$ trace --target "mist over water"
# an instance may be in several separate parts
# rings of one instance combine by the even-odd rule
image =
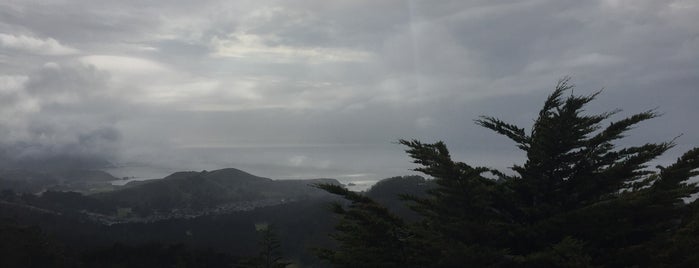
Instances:
[[[326,178],[336,179],[352,190],[364,191],[378,181],[389,177],[420,174],[412,170],[415,166],[405,152],[403,146],[388,142],[384,144],[372,145],[345,144],[287,145],[209,146],[192,146],[176,148],[166,153],[148,156],[141,155],[137,162],[119,164],[113,168],[104,170],[123,180],[114,181],[115,185],[122,185],[131,181],[158,179],[179,171],[196,171],[235,168],[245,171],[257,176],[280,180]],[[506,171],[512,164],[519,163],[524,155],[515,149],[501,146],[492,150],[485,150],[479,147],[464,147],[454,146],[452,153],[455,159],[476,166],[486,166]]]
[[[177,171],[192,171],[213,170],[225,168],[236,168],[250,173],[257,176],[279,180],[298,179],[331,178],[336,179],[345,184],[353,183],[352,190],[364,190],[383,178],[416,173],[410,170],[412,166],[401,146],[394,144],[388,143],[384,145],[282,145],[219,147],[197,146],[176,148],[162,157],[152,156],[143,156],[133,164],[125,163],[105,170],[116,177],[134,180],[141,180],[162,178]]]

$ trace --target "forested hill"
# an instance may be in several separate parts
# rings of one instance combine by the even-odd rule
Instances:
[[[331,232],[336,221],[328,209],[330,203],[342,200],[310,185],[325,183],[340,185],[335,179],[293,180],[274,180],[257,176],[235,169],[224,169],[207,172],[178,172],[159,180],[131,184],[120,190],[91,195],[69,192],[48,191],[38,195],[13,193],[8,190],[0,193],[0,235],[27,241],[19,244],[9,240],[1,242],[2,253],[16,254],[16,258],[0,260],[0,267],[18,267],[17,263],[26,263],[26,256],[49,256],[39,262],[49,267],[60,267],[56,263],[67,262],[69,268],[82,261],[86,267],[103,267],[108,264],[117,267],[163,267],[184,258],[189,267],[231,267],[231,263],[243,262],[250,256],[257,254],[259,240],[256,224],[263,223],[274,225],[279,237],[281,253],[284,258],[304,267],[323,267],[311,249],[333,245],[326,234]],[[366,193],[392,207],[399,207],[398,194],[419,191],[426,185],[422,177],[394,177],[380,182]],[[26,252],[25,245],[49,245],[51,248],[39,247]],[[197,204],[229,209],[193,208]],[[138,215],[138,207],[150,213]],[[148,208],[149,205],[163,205],[160,209]],[[275,199],[277,203],[265,202]],[[127,210],[134,213],[119,213]]]
[[[154,211],[168,211],[176,209],[194,209],[198,210],[215,207],[227,204],[245,202],[285,202],[317,196],[328,195],[324,191],[308,186],[317,183],[324,183],[339,184],[338,180],[330,179],[300,180],[275,180],[256,176],[234,168],[228,168],[213,171],[191,172],[177,172],[162,179],[128,184],[125,188],[114,191],[95,194],[91,197],[119,207],[130,208],[142,214],[147,214]]]

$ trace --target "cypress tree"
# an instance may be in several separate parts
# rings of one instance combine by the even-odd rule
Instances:
[[[373,200],[361,194],[350,191],[340,185],[330,184],[320,184],[315,187],[343,197],[349,205],[337,202],[331,204],[332,211],[341,217],[336,227],[337,232],[330,235],[339,243],[339,247],[335,249],[318,249],[317,253],[320,258],[327,261],[335,267],[409,267],[411,262],[407,257],[412,255],[406,252],[405,244],[406,234],[404,221]]]
[[[560,81],[548,97],[529,131],[494,117],[482,116],[474,122],[508,138],[528,156],[522,165],[513,165],[509,173],[485,167],[476,167],[453,160],[444,142],[424,143],[417,140],[399,140],[407,147],[406,151],[418,166],[415,170],[432,177],[437,186],[427,192],[427,197],[403,196],[411,208],[422,216],[422,220],[409,225],[386,214],[373,200],[340,188],[320,187],[353,201],[348,210],[336,203],[335,210],[342,219],[335,237],[340,243],[341,252],[347,253],[371,245],[393,252],[399,248],[408,255],[391,261],[424,266],[444,267],[465,266],[484,267],[493,266],[558,267],[669,265],[687,249],[668,246],[676,242],[686,245],[699,245],[695,236],[687,238],[681,234],[699,234],[696,202],[690,202],[690,196],[699,192],[697,184],[688,180],[699,174],[699,148],[688,151],[672,165],[650,168],[650,163],[675,145],[674,140],[627,147],[616,145],[636,124],[658,117],[658,112],[650,110],[607,123],[619,110],[589,115],[584,109],[600,92],[585,96],[572,95],[573,86],[566,77]],[[373,229],[373,225],[382,220],[400,228],[402,236],[392,237],[387,244],[371,244],[386,229]],[[685,264],[699,265],[694,257]]]

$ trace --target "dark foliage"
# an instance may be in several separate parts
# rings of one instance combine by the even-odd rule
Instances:
[[[393,214],[387,209],[366,196],[350,191],[339,185],[319,184],[318,187],[334,194],[339,195],[351,202],[347,208],[340,202],[331,203],[332,209],[336,214],[341,215],[341,219],[336,227],[337,231],[330,236],[341,243],[338,250],[327,249],[319,249],[317,253],[320,258],[329,261],[334,267],[403,267],[411,254],[405,250],[403,242],[406,238],[405,224],[402,219]]]
[[[405,205],[401,197],[406,195],[422,197],[426,196],[426,191],[431,188],[435,187],[435,183],[420,176],[401,176],[384,179],[378,182],[365,192],[366,196],[389,209],[393,213],[411,222],[419,219],[419,214],[405,206]]]
[[[404,195],[410,207],[423,217],[414,224],[405,224],[367,197],[337,187],[321,186],[325,190],[343,197],[351,202],[348,208],[337,203],[333,210],[342,218],[334,237],[339,243],[338,249],[324,251],[322,256],[339,266],[352,266],[351,261],[377,258],[386,262],[384,266],[483,267],[516,266],[520,267],[669,266],[681,260],[684,266],[699,266],[689,249],[697,245],[697,215],[696,202],[686,203],[687,198],[699,191],[696,185],[687,181],[699,173],[699,149],[690,150],[668,167],[649,168],[650,162],[675,145],[672,141],[621,148],[614,144],[637,124],[659,116],[652,109],[605,125],[605,121],[620,111],[589,115],[583,109],[598,93],[587,96],[564,95],[574,87],[564,78],[544,103],[538,117],[529,131],[496,118],[484,116],[474,122],[507,137],[526,153],[528,159],[521,165],[515,165],[510,173],[453,161],[444,142],[425,143],[415,140],[400,140],[419,167],[415,169],[433,178],[437,187],[427,190],[427,196]],[[361,250],[367,248],[383,253],[378,257]],[[376,244],[375,237],[381,237],[383,244]],[[408,252],[407,256],[395,253]]]
[[[31,227],[18,225],[1,219],[0,224],[0,267],[68,267],[75,267],[78,263],[65,249],[62,245],[53,238],[42,231],[37,227]]]
[[[283,268],[292,264],[292,262],[286,261],[283,258],[282,254],[281,241],[279,237],[275,226],[267,223],[258,223],[255,227],[259,237],[258,248],[259,248],[259,252],[257,256],[249,258],[241,262],[241,267],[258,268]]]
[[[209,250],[199,250],[191,249],[183,245],[164,245],[157,243],[153,243],[137,246],[132,246],[120,244],[114,244],[113,246],[92,251],[86,254],[83,260],[86,267],[132,268],[171,267],[208,267],[212,268],[221,267],[231,267],[236,263],[234,259],[227,255]]]
[[[80,210],[87,206],[94,206],[95,199],[75,193],[61,193],[57,192],[47,195],[17,194],[9,191],[0,191],[0,222],[5,221],[13,222],[18,226],[31,226],[44,237],[50,238],[62,251],[61,256],[70,256],[67,267],[78,267],[76,263],[82,261],[93,267],[108,267],[109,260],[114,260],[116,267],[130,267],[123,262],[114,259],[83,261],[84,256],[116,254],[124,254],[123,259],[133,258],[133,262],[141,258],[145,262],[152,262],[157,259],[148,259],[144,256],[127,256],[143,250],[165,254],[172,251],[183,252],[199,258],[218,258],[216,254],[223,254],[226,258],[243,260],[259,254],[258,248],[259,234],[255,228],[255,223],[268,222],[277,226],[275,232],[278,236],[280,249],[291,261],[304,267],[317,265],[319,261],[308,249],[313,247],[330,245],[327,236],[335,222],[325,210],[325,203],[337,199],[327,194],[322,198],[313,198],[272,206],[226,214],[202,216],[190,219],[174,219],[149,222],[106,225],[89,220]],[[21,239],[30,250],[25,250],[26,255],[14,255],[21,256],[35,256],[39,258],[44,250],[40,246],[44,239]],[[9,249],[0,250],[0,257],[13,252],[12,248],[19,250],[20,244],[15,243],[15,239],[4,240]],[[39,267],[62,267],[58,265],[40,265]],[[24,267],[22,266],[1,266],[0,267]],[[72,202],[79,199],[85,202]],[[50,200],[58,202],[51,205]]]

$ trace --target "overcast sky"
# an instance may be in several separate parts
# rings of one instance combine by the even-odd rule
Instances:
[[[444,140],[459,161],[502,168],[523,160],[511,142],[474,125],[472,120],[485,113],[528,127],[558,79],[569,74],[576,85],[575,94],[588,94],[604,88],[603,94],[588,109],[594,113],[622,107],[619,117],[657,107],[664,116],[636,128],[625,142],[629,144],[665,141],[684,133],[665,160],[676,158],[681,152],[699,144],[699,105],[699,2],[695,0],[505,1],[338,1],[316,0],[284,1],[155,1],[96,1],[0,0],[0,159],[6,167],[42,161],[69,160],[90,167],[102,165],[101,159],[117,165],[158,167],[167,170],[193,170],[236,167],[258,175],[279,178],[327,177],[369,179],[408,174],[412,165],[395,141],[400,138],[416,138],[428,142]]]

